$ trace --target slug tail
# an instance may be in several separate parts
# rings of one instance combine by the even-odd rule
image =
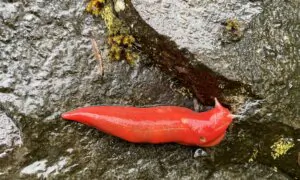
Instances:
[[[61,113],[61,118],[68,120],[72,120],[73,115],[71,114],[73,113],[67,112],[62,114]]]

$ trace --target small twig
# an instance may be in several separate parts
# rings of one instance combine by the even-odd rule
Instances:
[[[99,62],[99,67],[100,75],[102,76],[104,75],[103,62],[102,57],[100,53],[99,49],[95,40],[96,39],[91,38],[92,46],[94,53],[95,57]]]

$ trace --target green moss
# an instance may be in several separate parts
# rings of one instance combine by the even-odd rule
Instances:
[[[123,58],[130,64],[134,64],[135,60],[136,58],[137,60],[137,54],[132,51],[133,44],[135,41],[134,37],[130,35],[124,34],[126,35],[118,35],[112,36],[108,38],[108,45],[110,46],[109,57],[114,60],[119,60],[122,58]]]
[[[105,6],[101,12],[101,16],[105,22],[106,26],[108,30],[108,33],[110,36],[120,34],[129,34],[129,29],[123,24],[121,20],[118,19],[115,15],[113,11],[113,8],[111,4],[110,3],[106,5]]]
[[[97,16],[100,15],[102,9],[103,9],[105,2],[105,0],[91,0],[88,4],[86,8],[86,11],[91,13],[92,14]]]
[[[117,45],[112,45],[109,52],[109,57],[112,59],[116,60],[120,60],[121,56],[121,51],[122,51],[120,47]]]
[[[125,53],[125,57],[127,62],[132,65],[134,64],[136,58],[137,59],[138,58],[137,54],[133,52],[130,50],[126,50]]]
[[[101,16],[101,17],[104,21],[108,31],[108,44],[110,49],[109,52],[109,56],[111,60],[117,60],[125,59],[129,64],[133,64],[135,60],[138,56],[135,52],[134,54],[133,45],[135,42],[135,38],[131,35],[130,34],[129,28],[119,19],[115,16],[113,6],[110,0],[90,0],[90,1],[87,5],[87,6],[86,10],[92,14],[96,16]]]
[[[274,160],[283,155],[287,153],[287,151],[295,145],[292,139],[288,138],[280,138],[279,140],[274,143],[271,147],[272,150],[271,155],[272,156]]]
[[[123,39],[123,44],[129,46],[127,47],[132,47],[132,45],[135,41],[134,37],[132,36],[125,36]]]

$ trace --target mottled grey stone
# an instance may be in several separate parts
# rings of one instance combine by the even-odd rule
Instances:
[[[172,144],[160,145],[150,145],[132,144],[110,136],[80,124],[62,121],[59,117],[61,113],[81,106],[109,104],[144,106],[160,104],[192,106],[191,99],[181,95],[175,82],[154,67],[143,66],[139,61],[133,68],[125,62],[110,62],[107,57],[106,32],[103,22],[98,18],[93,18],[84,11],[85,1],[49,1],[43,0],[11,1],[5,0],[0,2],[0,113],[1,127],[0,140],[2,153],[0,159],[0,179],[32,179],[36,178],[69,179],[110,179],[114,178],[127,179],[207,179],[230,179],[238,177],[268,179],[273,173],[279,177],[285,177],[279,172],[275,173],[272,168],[254,164],[250,169],[244,168],[245,164],[228,166],[214,166],[214,162],[210,159],[211,153],[206,156],[195,156],[196,148]],[[230,78],[239,80],[252,85],[254,90],[265,97],[262,108],[252,112],[262,114],[261,122],[280,121],[295,127],[300,127],[299,120],[299,89],[300,85],[299,54],[299,2],[271,1],[257,2],[241,1],[175,1],[159,1],[133,1],[143,18],[161,33],[170,36],[181,47],[187,48],[196,55],[198,60]],[[239,42],[223,46],[219,41],[221,22],[234,16],[245,23],[248,28],[245,32],[244,38]],[[103,55],[104,65],[104,77],[100,76],[97,62],[93,56],[90,38],[95,38]],[[141,53],[140,60],[145,58]]]

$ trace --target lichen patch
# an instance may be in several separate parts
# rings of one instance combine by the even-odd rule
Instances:
[[[280,138],[279,140],[274,143],[271,147],[272,150],[271,155],[272,156],[274,160],[286,154],[288,150],[292,148],[295,144],[294,145],[293,139],[289,138]]]

